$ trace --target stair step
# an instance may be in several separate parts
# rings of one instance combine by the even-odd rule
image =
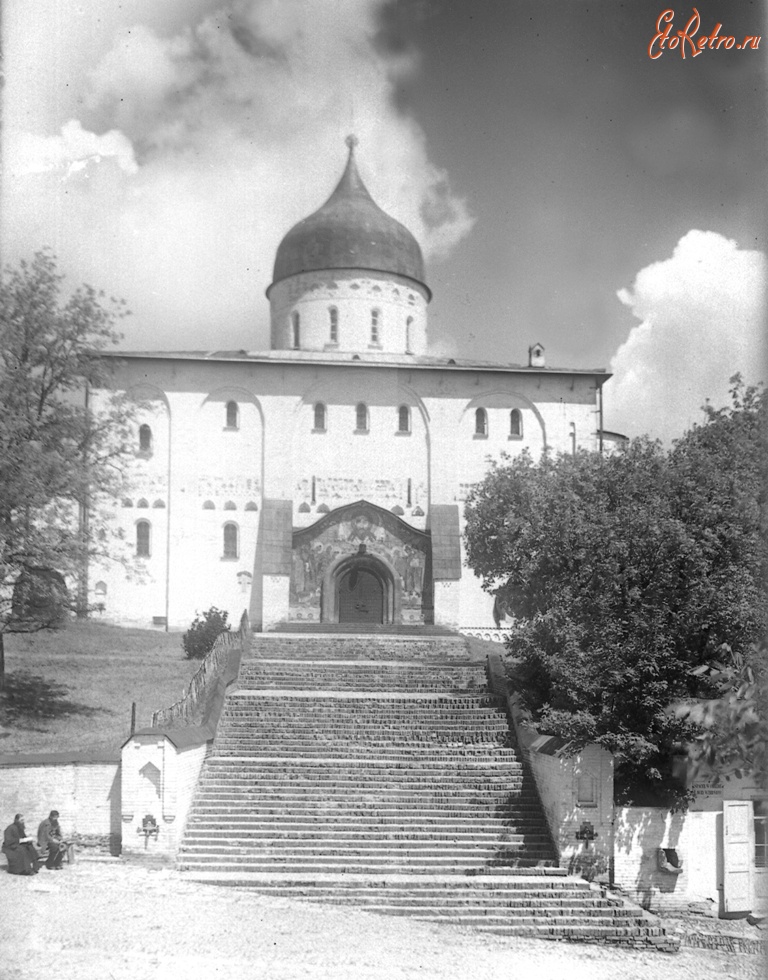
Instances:
[[[380,873],[394,874],[451,873],[456,875],[506,873],[512,868],[534,865],[547,868],[549,861],[534,855],[528,858],[522,857],[514,861],[490,860],[481,865],[474,861],[467,861],[450,856],[396,861],[386,858],[372,858],[364,856],[302,856],[292,859],[278,859],[271,857],[261,860],[257,857],[239,856],[227,860],[223,857],[200,855],[179,855],[179,867],[183,869],[199,869],[212,868],[218,871],[259,872],[290,870],[293,874],[320,873]]]
[[[467,639],[455,636],[404,636],[375,630],[331,635],[323,629],[292,630],[254,637],[254,654],[242,660],[237,688],[225,700],[213,748],[200,776],[178,858],[179,866],[191,880],[241,887],[267,894],[353,905],[368,911],[508,935],[669,948],[674,942],[637,910],[559,869],[533,778],[520,756],[504,700],[488,691],[484,661],[472,658]]]

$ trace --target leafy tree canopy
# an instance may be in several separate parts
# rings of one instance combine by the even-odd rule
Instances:
[[[717,662],[709,666],[696,668],[694,673],[708,675],[719,691],[718,697],[674,705],[671,710],[676,717],[698,724],[701,733],[689,744],[689,757],[694,777],[700,770],[713,771],[726,779],[751,775],[765,790],[768,786],[768,669],[765,644],[751,648],[745,656],[735,655],[726,663]]]
[[[98,519],[98,503],[114,490],[126,449],[130,411],[118,399],[106,403],[97,413],[87,404],[86,391],[108,384],[106,362],[95,355],[117,344],[116,323],[127,314],[123,302],[107,300],[87,284],[62,297],[63,276],[58,273],[54,256],[42,250],[30,261],[5,270],[0,279],[0,651],[3,631],[47,627],[44,593],[50,584],[53,606],[61,599],[60,589],[52,584],[77,575],[87,554],[104,551],[106,532]],[[27,590],[18,591],[13,602],[13,587],[21,578]],[[35,593],[33,602],[23,600],[30,589]]]
[[[667,452],[647,438],[636,439],[622,452],[605,456],[585,452],[555,458],[546,454],[537,465],[527,454],[494,466],[467,500],[465,533],[468,561],[489,592],[498,592],[518,621],[508,643],[513,677],[522,696],[544,730],[572,739],[575,748],[594,740],[618,755],[617,785],[634,788],[650,785],[662,799],[669,784],[671,751],[699,731],[693,718],[666,710],[672,703],[718,694],[715,678],[693,669],[716,662],[724,647],[742,653],[765,635],[766,619],[762,592],[766,563],[763,457],[767,400],[761,389],[745,388],[738,376],[732,379],[732,405],[719,411],[706,406],[704,423],[693,428]]]

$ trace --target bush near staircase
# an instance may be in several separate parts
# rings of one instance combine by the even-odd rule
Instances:
[[[182,646],[188,659],[202,659],[211,651],[216,640],[221,633],[229,631],[230,627],[227,623],[228,613],[213,606],[201,614],[197,615],[187,632],[182,635]]]

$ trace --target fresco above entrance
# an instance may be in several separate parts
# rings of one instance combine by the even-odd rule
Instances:
[[[413,528],[390,513],[364,500],[333,511],[311,526],[294,532],[290,594],[290,620],[320,622],[322,618],[323,588],[339,588],[334,577],[329,575],[341,560],[362,553],[386,564],[392,574],[394,621],[415,624],[431,622],[432,610],[430,535]]]

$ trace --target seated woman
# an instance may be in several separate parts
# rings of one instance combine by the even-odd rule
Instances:
[[[46,869],[60,870],[64,856],[67,850],[67,844],[64,840],[59,823],[59,812],[52,809],[48,818],[39,824],[37,839],[37,846],[42,855],[47,854]]]
[[[8,863],[8,874],[27,875],[37,874],[39,869],[39,856],[35,848],[32,838],[27,836],[24,824],[23,814],[15,814],[14,822],[5,829],[2,850],[6,855]]]

